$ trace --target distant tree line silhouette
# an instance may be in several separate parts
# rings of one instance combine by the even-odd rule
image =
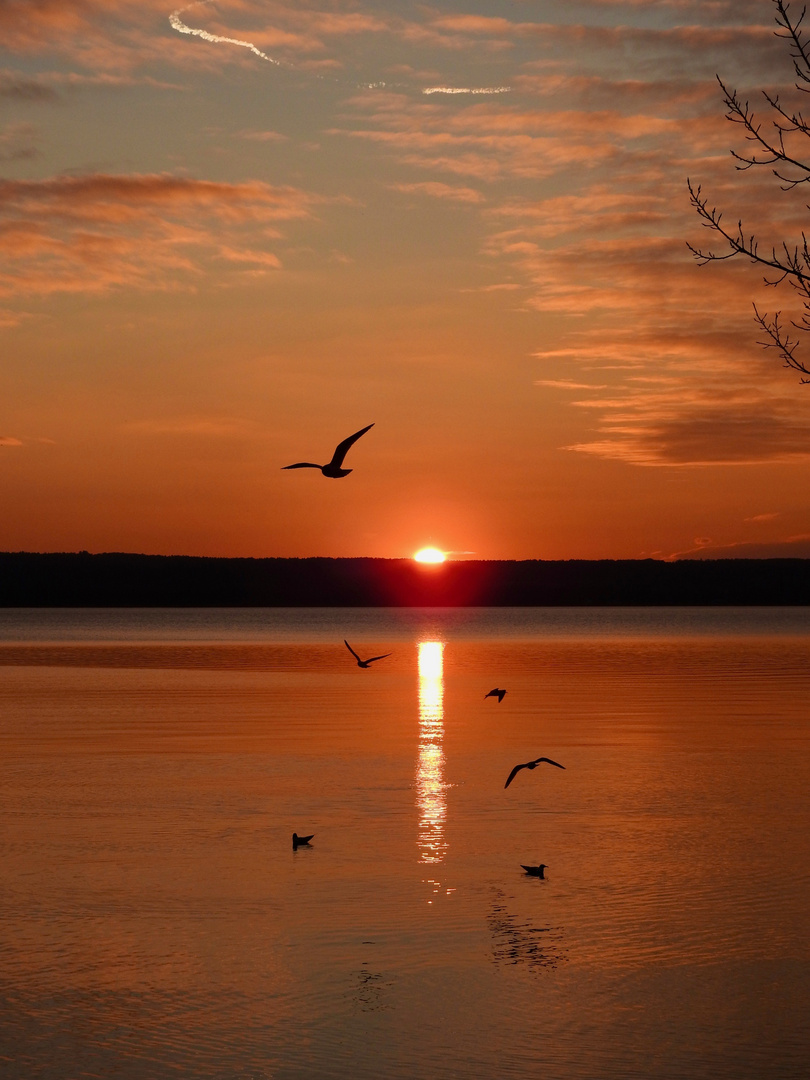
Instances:
[[[810,559],[739,559],[664,561],[655,560],[543,561],[458,561],[427,569],[410,559],[248,558],[214,558],[113,553],[0,553],[0,606],[70,607],[441,606],[723,605],[810,605]]]

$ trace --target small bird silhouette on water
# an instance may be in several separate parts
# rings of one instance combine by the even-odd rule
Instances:
[[[324,476],[331,478],[342,478],[354,470],[342,468],[345,456],[352,445],[375,424],[372,423],[342,441],[335,450],[331,461],[324,465],[307,462],[299,462],[281,468],[286,469],[315,468],[320,470]]]
[[[295,833],[292,834],[292,846],[294,851],[300,846],[309,846],[310,841],[314,838],[314,833],[307,836],[299,836]]]
[[[564,766],[546,757],[541,757],[530,762],[518,764],[513,768],[508,777],[504,787],[508,788],[518,772],[523,769],[528,769],[533,770],[540,763],[545,762],[564,770]]]
[[[497,697],[499,704],[502,702],[504,697],[507,692],[505,689],[494,688],[485,695],[485,699],[491,697]]]
[[[392,654],[384,654],[366,659],[363,661],[344,638],[344,643],[357,662],[358,667],[363,668],[368,668],[374,662],[390,656]]]
[[[548,864],[540,864],[537,866],[529,866],[521,863],[522,868],[525,870],[527,875],[534,876],[544,879],[544,871]]]

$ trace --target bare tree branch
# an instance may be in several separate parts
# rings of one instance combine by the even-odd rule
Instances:
[[[784,326],[781,310],[771,316],[754,306],[755,320],[766,337],[758,342],[766,349],[775,349],[786,367],[810,377],[810,364],[798,356],[803,333],[810,333],[810,248],[804,231],[799,243],[783,241],[779,247],[772,247],[769,254],[761,254],[756,233],[745,232],[741,218],[732,229],[724,224],[722,212],[703,195],[701,186],[687,179],[690,200],[703,226],[715,234],[721,245],[720,251],[687,245],[700,265],[742,257],[765,269],[765,285],[777,287],[786,283],[799,295],[803,311],[797,320],[791,320],[790,325],[796,332],[796,337]],[[792,111],[782,105],[779,95],[763,90],[762,95],[769,112],[767,123],[760,121],[749,103],[717,76],[729,122],[741,125],[746,142],[754,145],[748,154],[730,150],[738,171],[744,172],[763,165],[779,180],[783,191],[789,191],[804,183],[810,183],[810,124],[799,111]],[[796,16],[792,15],[790,2],[773,0],[776,11],[777,36],[788,41],[798,90],[810,94],[810,44],[803,27],[807,9],[804,5]],[[808,161],[802,160],[793,147],[804,139],[808,139]]]

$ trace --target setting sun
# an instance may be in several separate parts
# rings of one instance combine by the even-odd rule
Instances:
[[[419,550],[414,556],[415,561],[423,563],[443,563],[446,559],[445,553],[433,547],[430,547]]]

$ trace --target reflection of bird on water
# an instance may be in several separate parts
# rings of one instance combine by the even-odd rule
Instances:
[[[532,770],[541,762],[545,762],[564,770],[564,766],[546,757],[539,757],[539,758],[529,762],[516,765],[510,773],[504,786],[507,789],[519,771],[526,768]]]
[[[492,960],[497,964],[524,964],[530,969],[553,969],[567,959],[563,946],[563,934],[560,928],[549,926],[538,926],[535,917],[529,922],[522,921],[509,911],[508,903],[509,899],[501,890],[495,890],[492,907],[487,917],[493,940]]]
[[[370,424],[342,441],[337,447],[330,462],[324,465],[307,462],[299,462],[282,468],[285,469],[297,469],[306,467],[320,469],[323,475],[330,478],[341,478],[349,474],[353,470],[342,468],[343,461],[348,451],[355,442],[375,424]]]
[[[544,869],[547,868],[547,864],[540,864],[537,866],[528,866],[524,864],[520,864],[528,876],[535,876],[544,879]]]
[[[500,705],[507,691],[504,689],[494,688],[485,695],[485,699],[489,697],[497,697]]]
[[[368,668],[370,664],[376,661],[390,656],[392,654],[384,654],[366,659],[363,661],[344,638],[344,643],[350,652],[356,659],[358,667],[363,668]]]
[[[300,846],[309,846],[310,841],[314,838],[314,833],[307,836],[299,836],[295,833],[292,834],[292,846],[294,851]]]

